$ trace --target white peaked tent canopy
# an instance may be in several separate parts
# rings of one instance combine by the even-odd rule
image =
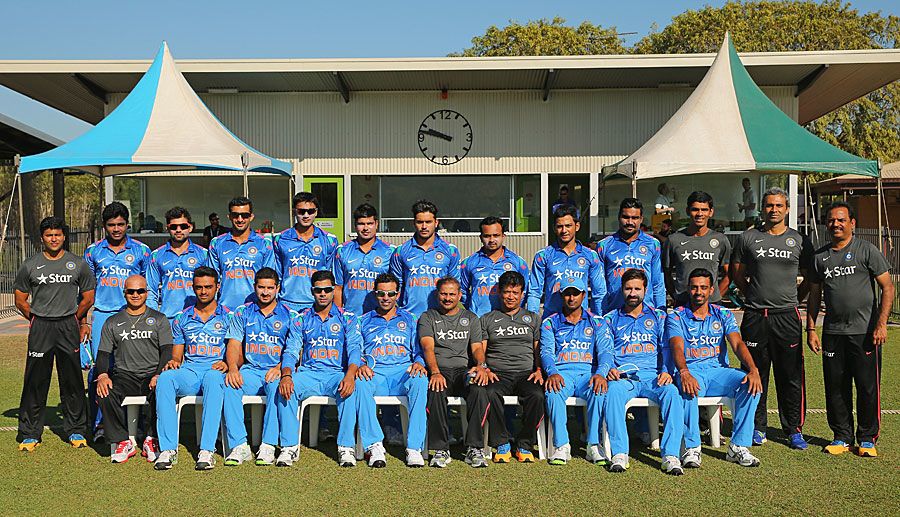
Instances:
[[[688,99],[660,130],[636,151],[619,163],[602,168],[605,176],[622,175],[637,180],[700,173],[742,173],[750,171],[769,173],[814,172],[845,174],[852,173],[875,177],[879,175],[878,162],[854,156],[830,145],[809,132],[786,115],[758,88],[742,64],[727,34],[707,74]]]
[[[153,63],[135,87],[117,108],[87,133],[64,145],[40,154],[24,157],[19,168],[20,174],[49,169],[76,169],[102,177],[126,174],[179,170],[215,170],[271,173],[289,176],[292,169],[291,163],[271,158],[250,147],[225,128],[199,98],[177,68],[164,41]]]

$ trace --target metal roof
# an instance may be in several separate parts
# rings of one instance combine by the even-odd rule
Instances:
[[[180,69],[196,92],[315,92],[332,91],[348,100],[354,91],[490,90],[543,90],[546,97],[555,89],[643,88],[695,87],[713,62],[714,54],[630,55],[471,58],[261,59],[184,59],[176,61]],[[799,92],[799,123],[805,123],[900,78],[900,48],[845,51],[744,53],[739,56],[759,86],[796,86]],[[107,94],[129,92],[149,66],[150,60],[0,60],[0,84],[90,123],[102,120]]]
[[[0,159],[10,159],[18,154],[23,156],[43,152],[63,144],[64,141],[47,134],[15,119],[0,114]]]

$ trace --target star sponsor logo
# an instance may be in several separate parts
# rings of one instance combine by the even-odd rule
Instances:
[[[424,275],[437,276],[442,273],[441,268],[434,266],[430,266],[426,264],[424,264],[417,266],[409,268],[412,275]]]
[[[456,330],[449,330],[447,331],[441,330],[436,333],[439,340],[467,340],[469,336],[469,330],[458,331]]]
[[[575,271],[568,269],[557,271],[554,275],[557,281],[562,281],[563,276],[576,278],[583,279],[585,275],[585,271]]]
[[[192,344],[215,345],[220,345],[223,340],[223,336],[213,336],[207,333],[200,332],[189,335],[189,339]]]
[[[719,240],[714,238],[709,241],[709,246],[714,249],[718,248],[720,244]]]
[[[530,334],[530,329],[527,327],[509,325],[505,327],[496,327],[495,332],[498,337],[513,336],[522,336]]]
[[[51,273],[50,275],[42,274],[35,278],[38,280],[38,284],[47,284],[68,283],[72,281],[73,275]]]
[[[66,269],[70,270],[70,271],[75,269],[76,268],[76,264],[72,261],[68,261],[65,265]]]
[[[793,254],[792,250],[783,250],[776,248],[772,247],[766,248],[761,247],[756,250],[756,258],[783,258],[787,259],[791,258]]]
[[[686,249],[681,255],[682,261],[699,260],[708,260],[710,261],[714,259],[714,252],[706,252],[698,250],[693,250],[687,251]]]
[[[826,280],[827,279],[837,278],[850,275],[855,274],[857,266],[855,265],[850,265],[848,266],[835,266],[831,268],[828,268],[824,271]]]
[[[153,330],[129,329],[131,330],[123,330],[118,336],[124,341],[139,339],[148,339],[152,338],[153,334]]]

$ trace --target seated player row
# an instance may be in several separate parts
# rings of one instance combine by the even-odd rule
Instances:
[[[460,306],[459,282],[451,276],[438,280],[439,307],[418,318],[398,307],[399,281],[388,272],[374,279],[377,308],[358,317],[334,305],[334,277],[326,270],[312,275],[313,307],[297,313],[276,300],[280,281],[274,269],[262,268],[254,278],[255,301],[240,306],[232,313],[215,301],[219,275],[211,268],[199,267],[194,271],[193,288],[197,302],[177,315],[171,333],[164,315],[146,306],[146,282],[140,275],[126,279],[126,308],[105,322],[97,364],[97,394],[105,416],[114,464],[138,454],[125,429],[124,396],[148,395],[152,413],[144,449],[157,470],[167,470],[177,462],[176,396],[203,395],[203,410],[197,470],[213,469],[216,436],[224,413],[226,465],[238,465],[253,458],[247,439],[242,402],[244,394],[266,397],[262,442],[255,456],[257,465],[292,466],[299,454],[298,404],[310,396],[335,397],[339,416],[338,461],[341,466],[354,466],[357,425],[370,467],[385,467],[386,461],[374,396],[408,396],[409,430],[406,439],[406,465],[423,467],[427,427],[433,467],[444,467],[451,461],[448,449],[447,396],[465,396],[468,409],[465,461],[474,467],[487,467],[482,432],[487,424],[494,462],[510,462],[514,441],[517,461],[532,462],[537,427],[547,409],[553,432],[551,465],[565,464],[572,454],[566,427],[566,398],[576,396],[587,400],[587,459],[620,473],[628,468],[628,438],[625,426],[625,405],[632,397],[645,396],[660,405],[665,423],[662,444],[662,470],[677,475],[686,467],[700,467],[698,396],[727,396],[735,399],[735,428],[726,458],[747,467],[760,464],[749,452],[752,418],[761,388],[757,372],[728,310],[707,303],[712,286],[710,273],[700,269],[691,274],[691,303],[670,316],[643,303],[648,278],[641,270],[629,269],[623,277],[623,305],[601,318],[580,307],[587,287],[573,276],[562,279],[563,310],[539,322],[535,314],[521,307],[525,279],[519,272],[504,272],[497,282],[503,306],[479,318]],[[502,396],[517,395],[524,411],[521,430],[514,440],[507,429]],[[604,412],[612,445],[611,462],[600,451],[599,428]],[[727,368],[726,340],[730,342],[749,372]],[[160,452],[151,444],[158,434]],[[683,436],[686,451],[679,455]]]

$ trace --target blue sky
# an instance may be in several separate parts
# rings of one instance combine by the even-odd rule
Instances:
[[[339,2],[222,0],[214,2],[182,0],[130,1],[68,0],[3,2],[4,25],[0,35],[0,59],[151,59],[162,40],[167,40],[176,58],[275,58],[396,57],[442,56],[469,46],[470,39],[492,25],[503,26],[510,20],[523,22],[544,17],[561,16],[574,25],[585,20],[608,27],[616,26],[620,33],[636,32],[625,39],[629,45],[649,32],[653,24],[664,27],[673,16],[685,10],[709,5],[720,6],[724,1],[680,1],[644,0],[616,1],[456,0],[452,2],[389,0],[379,2],[350,0]],[[0,112],[63,139],[71,139],[86,130],[89,126],[0,86]],[[852,6],[864,12],[881,10],[884,14],[900,12],[894,0],[856,0]]]

